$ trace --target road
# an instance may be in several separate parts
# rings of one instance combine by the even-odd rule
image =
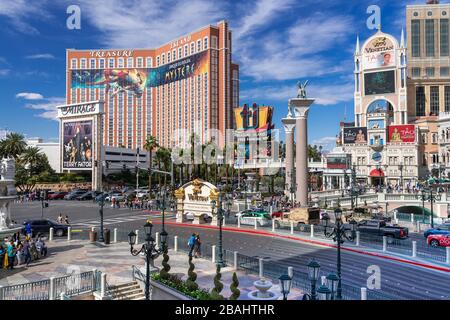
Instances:
[[[381,291],[406,299],[450,299],[450,274],[365,255],[342,251],[342,283],[358,288],[367,286],[368,273],[367,268],[374,265],[379,267],[381,272]],[[252,257],[262,257],[285,268],[291,266],[300,272],[306,272],[306,265],[313,258],[321,264],[321,275],[326,275],[330,272],[336,272],[336,249],[316,246],[295,241],[285,240],[274,237],[253,235],[233,232],[224,232],[223,241],[225,249],[238,252]],[[56,201],[51,203],[49,208],[45,208],[45,217],[56,219],[59,213],[68,214],[74,227],[86,228],[93,225],[98,225],[98,206],[91,202],[63,201]],[[145,221],[149,216],[141,211],[131,211],[127,209],[113,209],[108,206],[104,210],[104,215],[108,228],[117,228],[124,231],[140,229]],[[211,229],[200,229],[192,227],[183,227],[175,225],[167,225],[166,230],[171,236],[178,235],[180,239],[179,246],[186,245],[188,236],[193,232],[199,232],[205,244],[217,244],[218,231]],[[15,204],[12,207],[12,216],[14,220],[19,221],[29,218],[37,218],[41,217],[40,203]],[[156,231],[160,230],[160,218],[156,215],[152,215],[152,221],[154,222]]]

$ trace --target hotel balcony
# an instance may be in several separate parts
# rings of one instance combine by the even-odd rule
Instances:
[[[446,112],[440,112],[439,115],[439,120],[450,120],[450,112],[448,111]]]

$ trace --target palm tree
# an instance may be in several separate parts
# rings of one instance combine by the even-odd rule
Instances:
[[[151,195],[152,185],[152,178],[151,171],[152,163],[153,159],[152,158],[153,150],[158,147],[159,147],[159,145],[156,138],[153,136],[148,136],[144,145],[144,149],[148,151],[149,153],[149,191]]]
[[[29,146],[31,147],[26,148],[24,152],[22,154],[19,160],[23,165],[28,165],[29,167],[29,171],[31,176],[33,175],[34,171],[33,169],[43,160],[43,154],[42,154],[40,149],[37,147]]]
[[[11,157],[17,160],[20,155],[24,152],[27,146],[23,135],[16,133],[8,133],[5,139],[0,141],[0,155],[3,157]]]

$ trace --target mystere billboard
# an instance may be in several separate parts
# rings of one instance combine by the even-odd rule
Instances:
[[[352,127],[348,128],[344,128],[343,131],[343,140],[344,144],[367,144],[367,128],[365,127]]]
[[[368,73],[364,74],[365,91],[365,95],[370,95],[391,93],[395,93],[395,70],[387,71]]]
[[[71,70],[71,89],[86,88],[90,89],[101,88],[106,88],[107,94],[110,90],[113,97],[120,92],[126,92],[131,93],[138,97],[142,96],[145,88],[155,87],[202,74],[208,72],[208,52],[204,51],[195,55],[154,68],[123,68],[101,69],[93,69]]]
[[[92,168],[93,146],[92,133],[93,123],[91,119],[86,121],[63,122],[63,169],[75,169],[79,170]]]
[[[388,142],[395,143],[411,143],[415,142],[416,138],[415,126],[413,125],[399,125],[395,126],[389,126],[388,129]]]

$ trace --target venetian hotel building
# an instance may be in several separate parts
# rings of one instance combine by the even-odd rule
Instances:
[[[148,136],[153,134],[164,147],[172,147],[181,141],[181,137],[172,137],[174,131],[185,128],[190,132],[195,132],[203,144],[211,140],[211,129],[216,129],[225,134],[225,129],[233,129],[233,108],[239,105],[239,66],[232,62],[232,34],[226,21],[222,21],[215,25],[209,25],[154,49],[84,50],[68,49],[66,53],[66,99],[68,104],[88,101],[101,100],[105,102],[105,112],[103,126],[104,145],[131,148],[142,148]],[[223,139],[219,138],[219,146],[225,145]]]

